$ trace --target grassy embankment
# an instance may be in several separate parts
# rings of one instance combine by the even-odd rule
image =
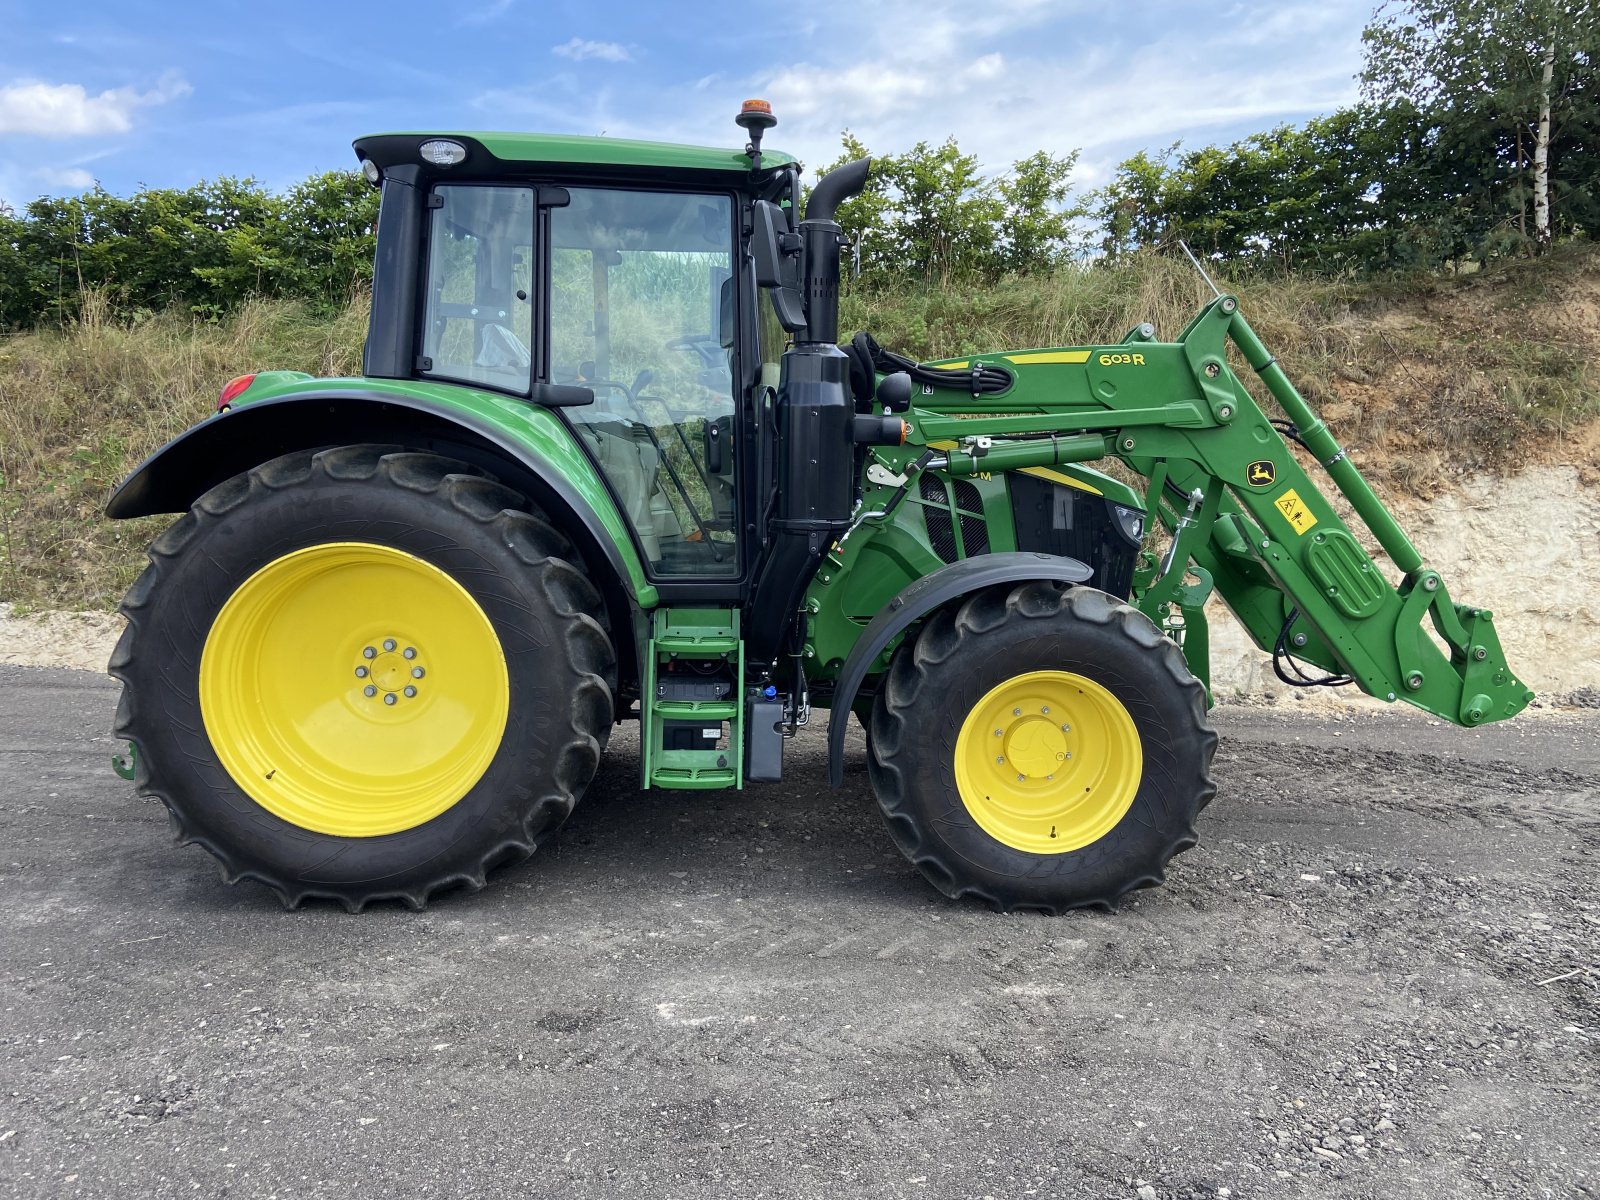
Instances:
[[[1430,495],[1474,470],[1509,471],[1526,462],[1575,462],[1600,472],[1600,249],[1574,245],[1539,263],[1518,263],[1470,277],[1370,283],[1298,278],[1236,280],[1244,313],[1381,491]],[[272,367],[338,375],[358,372],[366,308],[356,303],[332,322],[314,320],[295,304],[252,303],[222,324],[198,323],[176,311],[125,321],[97,304],[74,326],[0,339],[0,598],[28,608],[110,608],[143,566],[143,548],[169,517],[112,523],[100,513],[115,484],[152,449],[213,410],[218,387],[235,374]],[[1161,336],[1174,336],[1208,294],[1186,264],[1152,258],[1113,270],[1074,271],[980,288],[856,288],[844,303],[843,328],[870,328],[883,345],[920,358],[1010,348],[1111,342],[1142,320],[1154,321]]]

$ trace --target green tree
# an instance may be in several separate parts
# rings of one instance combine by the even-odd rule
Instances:
[[[927,281],[993,277],[1006,272],[1044,272],[1072,251],[1087,206],[1072,203],[1069,180],[1078,152],[1059,157],[1042,151],[1014,163],[1007,173],[997,178],[984,174],[976,156],[962,152],[954,137],[937,146],[921,141],[903,154],[876,156],[866,191],[840,206],[839,222],[859,247],[863,268]],[[867,149],[850,131],[844,131],[842,156],[820,169],[822,175],[840,165],[868,155]]]
[[[1557,232],[1551,204],[1564,166],[1552,155],[1566,121],[1593,117],[1593,76],[1600,61],[1600,4],[1587,0],[1393,0],[1381,7],[1363,34],[1367,62],[1361,76],[1367,96],[1379,103],[1407,105],[1419,114],[1435,114],[1445,148],[1494,149],[1491,161],[1482,164],[1481,183],[1502,183],[1504,173],[1490,165],[1510,149],[1512,185],[1494,189],[1515,202],[1519,223],[1525,229],[1531,206],[1533,246],[1542,250]],[[1462,137],[1462,118],[1511,133],[1509,148],[1493,139]]]
[[[1076,250],[1082,240],[1080,225],[1092,212],[1087,201],[1072,201],[1070,178],[1080,154],[1076,149],[1065,155],[1054,155],[1042,150],[1014,163],[1009,173],[997,181],[998,198],[1003,209],[999,224],[998,267],[1016,273],[1030,273],[1048,269]]]

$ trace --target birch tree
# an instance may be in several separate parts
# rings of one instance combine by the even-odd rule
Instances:
[[[1526,226],[1527,194],[1532,193],[1532,245],[1542,251],[1552,241],[1551,193],[1563,164],[1551,162],[1551,144],[1560,125],[1571,113],[1572,102],[1600,65],[1600,5],[1594,0],[1390,0],[1378,9],[1363,35],[1367,61],[1361,76],[1366,96],[1377,103],[1410,105],[1420,113],[1477,111],[1514,127],[1515,173],[1526,176],[1531,188],[1519,190],[1519,221]]]

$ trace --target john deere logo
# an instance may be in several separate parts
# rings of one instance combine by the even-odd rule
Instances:
[[[1251,486],[1262,487],[1271,485],[1275,479],[1275,468],[1273,462],[1269,460],[1258,460],[1248,464],[1247,481]]]

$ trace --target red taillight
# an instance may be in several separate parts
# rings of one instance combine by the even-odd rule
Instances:
[[[222,389],[219,395],[217,406],[219,412],[226,410],[234,400],[251,386],[256,377],[256,373],[251,373],[231,379]]]

